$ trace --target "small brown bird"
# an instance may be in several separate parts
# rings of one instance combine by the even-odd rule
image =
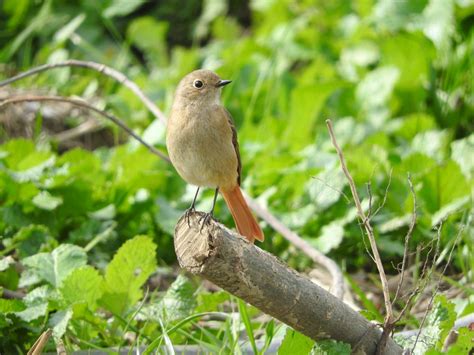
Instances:
[[[180,82],[176,91],[167,128],[166,143],[171,161],[181,177],[187,182],[198,187],[191,206],[186,213],[193,211],[200,187],[210,187],[215,188],[215,194],[211,211],[205,215],[204,224],[212,218],[218,192],[220,191],[233,217],[239,233],[251,242],[257,239],[263,242],[264,236],[262,231],[250,210],[240,190],[241,170],[241,165],[237,134],[231,115],[220,103],[221,88],[232,81],[223,80],[216,74],[209,70],[196,70],[185,76]]]

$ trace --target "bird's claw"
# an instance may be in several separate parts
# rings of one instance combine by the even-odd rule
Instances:
[[[210,213],[206,213],[202,215],[201,216],[199,219],[199,224],[201,224],[200,232],[202,232],[202,230],[204,227],[204,225],[209,225],[211,220],[214,220],[214,218],[212,214]]]
[[[190,208],[186,210],[184,214],[184,218],[187,223],[189,228],[191,227],[190,222],[190,218],[191,214],[195,212],[195,208],[191,207]]]

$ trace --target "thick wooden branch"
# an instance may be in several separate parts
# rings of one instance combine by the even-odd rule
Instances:
[[[330,338],[351,344],[352,348],[368,354],[375,354],[378,342],[382,333],[378,328],[333,295],[288,267],[274,256],[249,243],[242,237],[213,220],[209,225],[200,226],[199,219],[203,213],[195,212],[190,215],[189,224],[183,216],[178,222],[175,231],[175,249],[181,267],[194,274],[202,276],[215,284],[315,340]],[[383,354],[402,354],[402,349],[390,338]]]

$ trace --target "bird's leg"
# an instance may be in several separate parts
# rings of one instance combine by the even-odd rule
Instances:
[[[187,223],[188,223],[188,227],[190,227],[190,216],[195,210],[195,205],[198,195],[200,188],[201,187],[197,187],[197,189],[193,200],[191,205],[185,212],[184,217]]]
[[[211,219],[213,219],[213,215],[216,202],[219,190],[219,188],[216,188],[213,201],[212,207],[209,213],[206,213],[200,217],[199,222],[200,223],[202,222],[201,228],[200,231],[201,231],[205,224],[209,224]]]

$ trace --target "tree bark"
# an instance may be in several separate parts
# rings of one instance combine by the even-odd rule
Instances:
[[[214,221],[202,226],[199,220],[201,212],[190,213],[188,222],[184,216],[179,220],[175,230],[174,244],[180,266],[193,274],[199,275],[311,338],[317,340],[329,338],[351,344],[353,352],[371,354],[375,354],[378,342],[382,333],[378,328],[337,298],[287,266],[274,256],[249,243],[242,237]],[[402,349],[390,338],[383,354],[402,354]]]

